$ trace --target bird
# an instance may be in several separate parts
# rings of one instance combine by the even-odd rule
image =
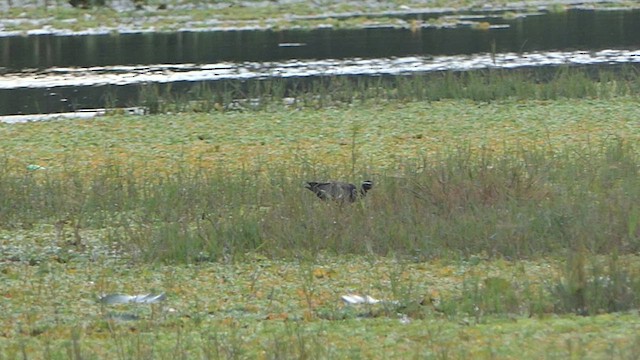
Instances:
[[[359,190],[357,188],[354,184],[336,181],[322,182],[311,181],[306,183],[305,187],[317,195],[321,200],[333,200],[341,202],[347,201],[353,203],[359,198],[365,196],[368,191],[372,189],[374,181],[368,180],[363,181]]]

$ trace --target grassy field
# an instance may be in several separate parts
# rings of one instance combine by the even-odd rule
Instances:
[[[170,113],[139,116],[113,115],[92,120],[68,120],[0,126],[3,153],[0,174],[0,277],[0,306],[5,314],[0,321],[0,359],[170,358],[633,358],[640,348],[639,293],[640,189],[638,147],[640,136],[638,97],[632,92],[597,92],[575,97],[503,96],[487,101],[447,98],[436,101],[384,97],[317,106],[267,106],[256,109]],[[302,186],[308,180],[342,179],[357,182],[366,178],[376,182],[368,197],[353,205],[323,203]],[[101,305],[99,295],[166,293],[168,298],[160,304]],[[346,306],[339,298],[351,292],[387,301],[373,305]]]
[[[516,288],[542,286],[559,276],[562,265],[557,261],[432,261],[428,263],[406,263],[387,258],[332,257],[319,257],[316,262],[287,262],[253,258],[251,262],[183,266],[131,265],[105,260],[63,263],[53,261],[34,266],[23,265],[3,266],[3,317],[0,344],[3,358],[53,359],[206,358],[504,358],[634,358],[639,346],[637,312],[614,313],[588,317],[553,314],[552,308],[531,317],[522,315],[519,311],[492,313],[486,308],[472,313],[453,313],[418,304],[425,297],[473,296],[465,293],[462,285],[486,277],[507,279]],[[168,291],[168,299],[161,305],[124,305],[102,306],[94,299],[102,292],[136,293],[142,291]],[[373,306],[343,307],[338,298],[349,291],[372,294],[376,298],[402,300],[403,306]],[[638,257],[625,259],[637,269]]]

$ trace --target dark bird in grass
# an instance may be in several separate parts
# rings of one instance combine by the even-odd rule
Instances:
[[[333,200],[341,202],[354,202],[359,198],[365,196],[368,191],[372,189],[374,181],[368,180],[362,182],[360,189],[357,188],[354,184],[342,182],[307,182],[305,187],[317,195],[321,200]]]

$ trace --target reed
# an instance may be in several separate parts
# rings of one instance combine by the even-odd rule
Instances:
[[[104,167],[103,171],[86,174],[69,171],[54,175],[46,174],[2,172],[0,186],[0,223],[7,228],[28,227],[39,222],[69,221],[82,224],[82,228],[120,228],[116,240],[146,261],[179,262],[232,259],[249,252],[260,252],[271,257],[290,257],[321,252],[413,256],[421,258],[467,256],[482,253],[497,257],[523,258],[547,255],[581,246],[593,253],[632,253],[640,250],[637,199],[640,195],[637,170],[640,165],[636,149],[621,140],[611,140],[606,146],[581,148],[569,147],[551,154],[545,149],[508,148],[500,152],[475,152],[462,148],[442,153],[417,167],[407,166],[403,175],[386,176],[383,169],[377,173],[376,186],[367,198],[350,206],[322,202],[300,185],[315,175],[309,168],[292,169],[272,166],[259,173],[244,170],[234,174],[185,167],[171,174],[140,178],[134,175],[134,170],[118,165]],[[369,176],[356,170],[352,178],[359,179]],[[323,172],[338,173],[342,168]]]
[[[551,100],[563,98],[595,98],[606,99],[619,96],[635,96],[640,93],[637,68],[625,66],[615,69],[592,70],[584,68],[560,67],[548,69],[500,70],[484,70],[465,72],[448,72],[386,77],[352,77],[342,76],[305,79],[278,79],[238,81],[226,81],[194,84],[189,91],[154,84],[142,86],[140,90],[139,103],[153,113],[178,112],[201,112],[239,110],[246,111],[261,110],[271,106],[290,106],[306,108],[322,108],[347,105],[370,100],[395,101],[435,101],[445,99],[466,99],[485,102],[506,99],[535,100]]]

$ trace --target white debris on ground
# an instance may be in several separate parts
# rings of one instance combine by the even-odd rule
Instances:
[[[155,295],[153,294],[135,295],[111,294],[105,295],[99,298],[100,302],[108,305],[121,304],[135,303],[142,304],[150,304],[157,303],[166,299],[166,295],[163,293]]]
[[[142,107],[131,107],[127,108],[101,109],[86,109],[70,112],[43,114],[8,115],[0,116],[0,123],[13,124],[18,124],[31,122],[48,121],[71,119],[90,119],[106,115],[110,113],[115,114],[138,115],[143,115],[147,113],[146,109]]]
[[[355,294],[348,294],[346,295],[342,295],[341,298],[344,303],[348,305],[353,305],[366,304],[371,305],[380,303],[385,304],[397,305],[400,304],[396,301],[392,301],[382,300],[376,299],[368,295],[362,296]]]
[[[367,295],[363,297],[359,295],[351,294],[348,295],[344,295],[340,297],[345,303],[349,305],[366,304],[376,304],[382,301],[371,297]]]

